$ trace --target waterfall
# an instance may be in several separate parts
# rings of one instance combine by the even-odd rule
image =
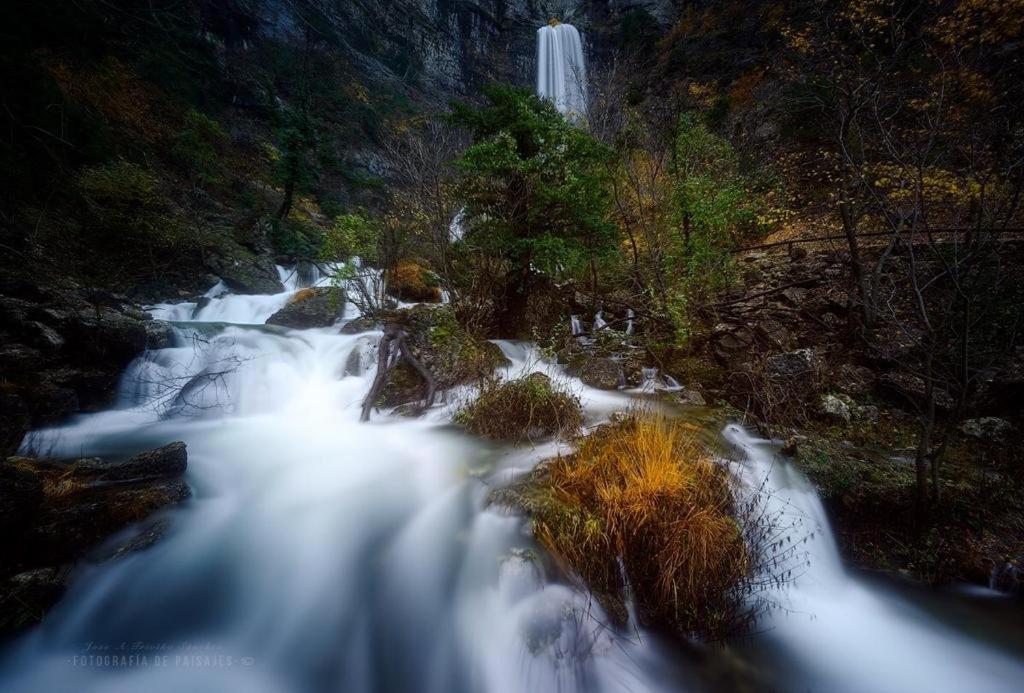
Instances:
[[[456,213],[452,219],[449,226],[449,238],[450,242],[460,241],[463,237],[465,232],[464,222],[465,214],[465,207],[461,207]]]
[[[552,101],[560,112],[570,116],[581,117],[586,114],[586,72],[580,35],[573,25],[560,23],[542,27],[537,32],[537,94]]]
[[[571,333],[574,337],[583,333],[583,329],[578,315],[571,315]]]
[[[601,329],[605,328],[607,324],[603,317],[603,311],[597,311],[594,317],[593,326],[593,332],[597,333],[596,332]]]
[[[627,309],[627,318],[626,335],[633,335],[635,330],[634,324],[635,314],[632,309]]]

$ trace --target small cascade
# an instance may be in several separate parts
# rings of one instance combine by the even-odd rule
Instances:
[[[296,280],[298,288],[305,288],[315,286],[321,278],[320,268],[315,263],[303,260],[299,262],[296,267]]]
[[[449,225],[449,239],[452,243],[463,239],[465,232],[465,228],[464,224],[465,218],[465,208],[463,207],[458,210],[452,219]]]
[[[586,71],[580,36],[576,28],[571,24],[554,23],[543,27],[537,30],[537,94],[552,101],[558,110],[569,117],[582,118],[586,113]]]
[[[994,591],[1011,594],[1019,594],[1021,591],[1021,586],[1024,581],[1024,574],[1019,567],[1010,562],[1005,562],[1000,565],[994,567],[990,574],[989,581],[989,588]]]
[[[583,329],[578,315],[571,315],[570,319],[571,321],[571,332],[572,336],[577,336],[583,334]]]
[[[635,330],[634,324],[635,314],[632,309],[627,309],[627,322],[625,334],[629,335],[633,335]]]
[[[654,367],[645,367],[641,369],[642,377],[641,390],[648,392],[675,392],[683,389],[681,385],[671,376],[667,374],[662,374],[658,368]]]
[[[595,314],[592,331],[596,333],[598,331],[605,328],[607,325],[606,321],[603,318],[603,311],[599,311]]]

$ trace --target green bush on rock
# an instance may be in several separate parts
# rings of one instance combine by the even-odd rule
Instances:
[[[579,398],[554,384],[546,375],[536,372],[527,376],[502,383],[496,380],[486,381],[478,398],[458,412],[455,418],[456,422],[464,425],[467,431],[486,438],[501,440],[515,440],[553,434],[562,435],[572,435],[578,433],[583,422],[582,411]]]

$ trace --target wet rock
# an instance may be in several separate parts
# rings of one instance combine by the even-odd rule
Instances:
[[[160,320],[151,320],[145,323],[146,341],[146,348],[150,350],[164,349],[173,346],[174,340],[174,329],[168,322]]]
[[[284,292],[284,287],[280,280],[273,258],[268,253],[256,253],[234,242],[226,241],[219,252],[210,255],[206,262],[209,269],[222,279],[229,288],[236,293],[247,294],[272,294]]]
[[[97,480],[110,481],[134,481],[163,479],[179,477],[187,470],[187,452],[185,443],[178,441],[153,450],[138,454],[125,461],[111,463],[98,458],[83,459],[78,463],[77,470],[79,474],[95,475]]]
[[[449,306],[420,304],[409,308],[395,311],[388,316],[388,321],[401,327],[405,334],[406,345],[432,376],[439,392],[457,385],[491,376],[496,368],[508,364],[508,360],[497,345],[470,334],[458,322]],[[425,382],[412,366],[403,361],[392,369],[379,401],[380,406],[391,407],[421,399],[425,390]]]
[[[305,329],[331,326],[340,318],[346,299],[344,291],[339,287],[321,287],[304,289],[296,293],[287,305],[272,315],[265,323],[269,325],[277,325],[297,329]]]
[[[191,494],[188,485],[182,480],[187,464],[185,444],[178,442],[136,455],[123,462],[109,462],[98,459],[63,461],[27,458],[10,458],[0,466],[0,553],[0,637],[28,623],[12,605],[29,605],[36,621],[60,595],[68,569],[81,559],[101,560],[152,545],[164,532],[168,524],[158,519],[112,544],[104,543],[166,507],[182,501]]]
[[[1012,424],[1005,419],[994,417],[982,417],[964,420],[959,430],[965,436],[987,444],[998,444],[1005,443],[1012,435],[1014,429]]]
[[[379,330],[381,326],[378,321],[372,318],[364,317],[359,317],[345,323],[340,329],[340,333],[346,335],[352,335]]]
[[[154,545],[163,538],[170,526],[170,522],[164,518],[146,526],[128,538],[115,544],[104,552],[95,554],[94,559],[100,561],[108,560],[120,557],[127,554],[146,550]]]
[[[39,623],[48,609],[54,605],[63,595],[67,588],[70,569],[62,566],[35,569],[22,572],[0,581],[0,638]]]
[[[705,398],[700,392],[691,388],[685,387],[671,395],[679,403],[686,406],[694,406],[703,407],[707,405]]]
[[[624,376],[621,364],[611,358],[599,357],[589,357],[585,356],[575,360],[569,364],[567,370],[569,374],[579,378],[588,386],[604,390],[614,390],[624,383]]]
[[[377,353],[377,339],[368,336],[359,338],[347,357],[343,373],[346,376],[361,376],[376,365]]]

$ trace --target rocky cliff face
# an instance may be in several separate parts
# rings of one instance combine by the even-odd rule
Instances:
[[[584,35],[585,49],[591,59],[608,54],[622,18],[631,13],[644,12],[665,28],[679,15],[674,0],[615,0],[606,3],[593,0],[394,0],[387,2],[352,0],[234,0],[228,3],[209,3],[205,12],[208,27],[223,42],[225,53],[250,51],[255,41],[267,39],[302,44],[311,35],[330,44],[370,81],[402,93],[415,93],[442,104],[453,97],[472,97],[483,83],[494,80],[530,86],[535,74],[535,32],[552,18],[575,24]]]

